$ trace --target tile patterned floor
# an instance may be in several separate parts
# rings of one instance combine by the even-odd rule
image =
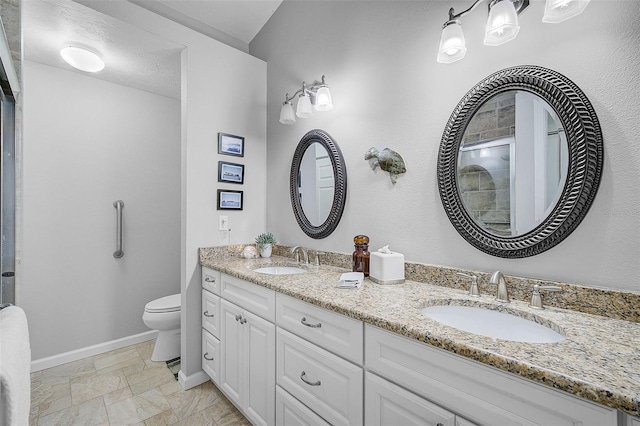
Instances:
[[[153,340],[37,372],[31,374],[31,405],[30,426],[69,425],[101,425],[189,425],[228,426],[235,425],[250,426],[250,424],[210,381],[186,391],[182,389],[164,362],[154,362],[150,360],[154,344]]]

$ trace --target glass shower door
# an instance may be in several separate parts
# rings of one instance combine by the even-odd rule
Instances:
[[[15,105],[12,96],[7,96],[2,92],[0,106],[0,143],[1,147],[0,170],[0,268],[1,275],[0,296],[0,303],[8,303],[15,304],[15,181]]]

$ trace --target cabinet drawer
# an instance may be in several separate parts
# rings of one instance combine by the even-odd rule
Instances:
[[[370,426],[401,425],[406,426],[428,426],[432,425],[451,426],[456,426],[456,415],[372,373],[367,372],[365,376],[365,425]]]
[[[232,277],[226,274],[221,274],[220,287],[220,294],[224,299],[228,300],[245,309],[273,323],[275,322],[275,293],[273,290]]]
[[[277,325],[307,340],[357,364],[362,365],[363,361],[363,341],[364,329],[363,322],[330,311],[279,293],[276,296],[276,321]]]
[[[445,351],[366,324],[365,329],[365,356],[367,369],[388,378],[436,404],[451,410],[475,423],[491,425],[572,425],[613,426],[617,424],[617,414],[614,410],[535,383],[519,377]]]
[[[220,316],[220,297],[205,290],[202,290],[202,327],[205,329],[217,338],[219,338]]]
[[[280,328],[277,328],[277,369],[277,383],[284,389],[332,425],[363,425],[363,369],[308,342]]]
[[[280,426],[330,426],[328,423],[301,403],[280,387],[276,385],[276,424]]]
[[[202,353],[203,351],[202,366],[203,370],[209,375],[214,383],[218,384],[219,380],[220,356],[219,350],[220,342],[218,339],[203,329],[202,332]]]
[[[204,267],[202,267],[202,287],[207,290],[219,296],[220,294],[220,280],[221,272],[217,271]]]

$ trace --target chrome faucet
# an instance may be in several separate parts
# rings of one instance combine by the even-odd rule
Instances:
[[[302,251],[304,258],[304,262],[305,264],[309,264],[309,262],[308,253],[306,249],[300,246],[295,246],[291,249],[291,253],[295,255],[296,263],[300,263],[299,251]]]
[[[531,308],[538,309],[545,309],[543,304],[542,295],[540,294],[540,290],[557,292],[562,290],[562,288],[558,286],[542,286],[537,284],[533,286],[533,291],[531,301],[529,305]]]
[[[469,295],[475,297],[480,297],[480,294],[478,289],[477,276],[458,272],[457,275],[465,277],[471,279],[471,285],[469,291]]]
[[[497,294],[495,300],[504,303],[510,303],[507,285],[504,275],[499,271],[497,271],[492,274],[489,284],[497,285]]]

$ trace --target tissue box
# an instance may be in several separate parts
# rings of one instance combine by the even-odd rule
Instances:
[[[392,253],[370,252],[370,267],[369,278],[373,281],[379,284],[400,284],[405,282],[404,267],[404,256],[403,254],[392,252]]]

